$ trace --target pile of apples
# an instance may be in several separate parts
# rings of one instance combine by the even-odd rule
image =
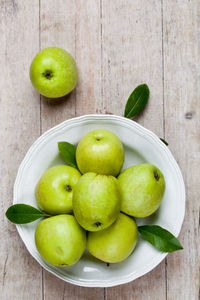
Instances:
[[[47,170],[40,179],[36,187],[35,193],[38,205],[44,211],[51,216],[41,221],[36,228],[35,236],[35,240],[37,248],[42,257],[48,262],[56,266],[70,266],[77,262],[83,254],[85,247],[95,257],[107,263],[115,263],[120,262],[127,258],[133,251],[136,245],[138,237],[138,232],[136,223],[132,217],[147,217],[156,211],[161,203],[165,187],[165,181],[162,173],[156,166],[149,164],[141,164],[133,166],[125,170],[120,174],[124,160],[124,149],[122,143],[116,135],[107,130],[97,130],[87,133],[80,141],[76,150],[76,162],[79,169],[64,165],[57,165]]]

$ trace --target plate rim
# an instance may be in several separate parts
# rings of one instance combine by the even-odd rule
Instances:
[[[118,120],[129,126],[134,127],[139,131],[144,133],[152,138],[162,149],[167,155],[173,166],[174,167],[179,178],[180,189],[182,201],[182,210],[179,219],[179,227],[174,234],[177,238],[181,230],[184,219],[185,211],[185,186],[182,174],[180,168],[177,163],[174,157],[169,149],[160,139],[155,133],[146,128],[132,120],[121,116],[106,114],[88,114],[68,119],[49,129],[36,139],[34,143],[30,147],[19,166],[14,185],[13,192],[13,204],[18,203],[17,198],[17,193],[18,185],[23,169],[30,158],[32,153],[39,144],[50,135],[54,133],[62,128],[66,126],[72,125],[78,122],[80,123],[89,120],[104,120],[106,119],[115,121]],[[142,276],[151,271],[160,264],[162,260],[166,257],[168,253],[157,253],[154,259],[137,273],[132,273],[123,277],[123,278],[114,281],[101,282],[101,280],[92,281],[90,282],[78,279],[77,280],[67,277],[63,278],[57,271],[54,267],[44,262],[41,258],[36,256],[34,252],[28,244],[23,238],[23,225],[16,225],[19,234],[28,251],[39,264],[46,270],[53,274],[57,277],[69,283],[80,286],[89,287],[111,287],[130,282]]]

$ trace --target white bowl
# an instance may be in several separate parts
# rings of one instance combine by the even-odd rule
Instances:
[[[49,130],[36,140],[27,153],[19,168],[14,187],[14,199],[13,203],[24,203],[36,206],[36,202],[34,194],[35,186],[41,175],[50,167],[57,164],[64,163],[58,155],[57,141],[66,141],[75,144],[88,132],[95,129],[107,129],[112,131],[119,137],[123,144],[125,149],[125,160],[123,169],[136,164],[146,162],[156,165],[164,174],[166,182],[166,188],[163,200],[160,208],[155,214],[148,218],[144,219],[137,219],[137,224],[157,224],[167,229],[176,236],[179,234],[184,217],[185,205],[185,188],[181,172],[176,162],[167,146],[153,133],[131,120],[119,116],[111,115],[87,115],[80,117],[71,119],[64,122]],[[73,266],[64,268],[52,266],[42,259],[36,248],[34,240],[34,233],[39,220],[29,224],[17,226],[18,231],[30,254],[47,270],[67,282],[81,286],[94,287],[108,287],[126,283],[131,281],[145,274],[153,269],[165,258],[167,254],[158,251],[152,246],[140,238],[135,250],[130,257],[121,263],[111,264],[109,267],[104,263],[94,258],[86,251],[80,261]]]

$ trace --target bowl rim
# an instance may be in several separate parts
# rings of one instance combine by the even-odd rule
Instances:
[[[62,122],[46,131],[40,136],[36,140],[30,147],[22,161],[19,166],[13,189],[13,204],[18,203],[17,196],[18,187],[22,172],[27,163],[31,157],[31,155],[38,145],[42,143],[49,135],[53,134],[57,131],[62,129],[63,127],[79,123],[90,120],[111,120],[115,121],[117,120],[123,123],[129,127],[135,127],[139,132],[151,137],[152,140],[159,145],[168,157],[172,164],[175,170],[179,180],[182,203],[181,211],[179,211],[179,227],[174,230],[174,234],[177,238],[181,230],[184,219],[185,211],[185,186],[182,174],[180,169],[176,161],[168,147],[163,143],[157,135],[148,129],[139,124],[132,120],[121,116],[116,115],[104,114],[88,114],[68,119]],[[162,260],[166,257],[168,253],[161,252],[156,254],[149,264],[140,269],[137,273],[132,273],[128,275],[124,276],[120,279],[113,281],[109,279],[106,283],[99,280],[89,282],[82,279],[63,278],[61,274],[57,272],[52,265],[45,263],[41,258],[37,256],[35,252],[31,247],[28,242],[23,239],[23,225],[16,225],[18,232],[28,251],[44,269],[55,275],[57,277],[69,283],[80,286],[87,287],[110,287],[128,283],[144,275],[152,270],[161,263]]]

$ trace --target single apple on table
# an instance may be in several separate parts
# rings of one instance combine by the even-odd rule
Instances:
[[[109,227],[101,231],[95,232],[88,232],[87,248],[90,253],[97,258],[105,262],[110,263],[115,263],[120,262],[127,258],[131,254],[135,247],[137,242],[138,237],[138,233],[137,226],[135,222],[131,217],[127,216],[122,213],[120,213],[116,221]]]
[[[152,214],[157,210],[161,203],[163,196],[165,188],[165,182],[164,177],[160,170],[155,166],[151,164],[146,163],[133,166],[125,170],[120,174],[118,178],[119,188],[121,196],[121,211],[129,215],[136,217],[146,217]]]
[[[40,254],[45,260],[53,265],[62,267],[66,266],[70,266],[76,263],[81,257],[85,249],[86,245],[86,232],[80,227],[73,215],[58,215],[46,219],[40,222],[37,227],[35,233],[35,238],[36,246]]]
[[[52,215],[70,213],[72,212],[72,199],[74,186],[75,186],[81,176],[80,172],[76,169],[72,167],[65,165],[56,165],[47,170],[42,176],[37,185],[35,191],[35,193],[38,205],[42,210]]]
[[[106,130],[94,130],[85,135],[80,141],[77,147],[76,152],[76,158],[77,164],[79,169],[83,174],[87,172],[94,172],[100,174],[116,176],[118,175],[122,167],[124,160],[124,151],[122,143],[116,135],[110,131]]]
[[[75,87],[77,83],[78,79],[78,72],[76,64],[73,58],[68,52],[61,48],[55,47],[49,47],[40,51],[34,58],[30,67],[30,78],[33,85],[38,92],[43,95],[50,98],[55,98],[62,97],[66,95],[72,91]]]
[[[121,201],[117,183],[117,179],[113,176],[101,175],[94,173],[90,172],[83,175],[79,180],[74,188],[72,205],[73,203],[73,211],[76,218],[80,225],[85,229],[89,231],[98,231],[103,229],[111,225],[116,219],[119,214]]]

